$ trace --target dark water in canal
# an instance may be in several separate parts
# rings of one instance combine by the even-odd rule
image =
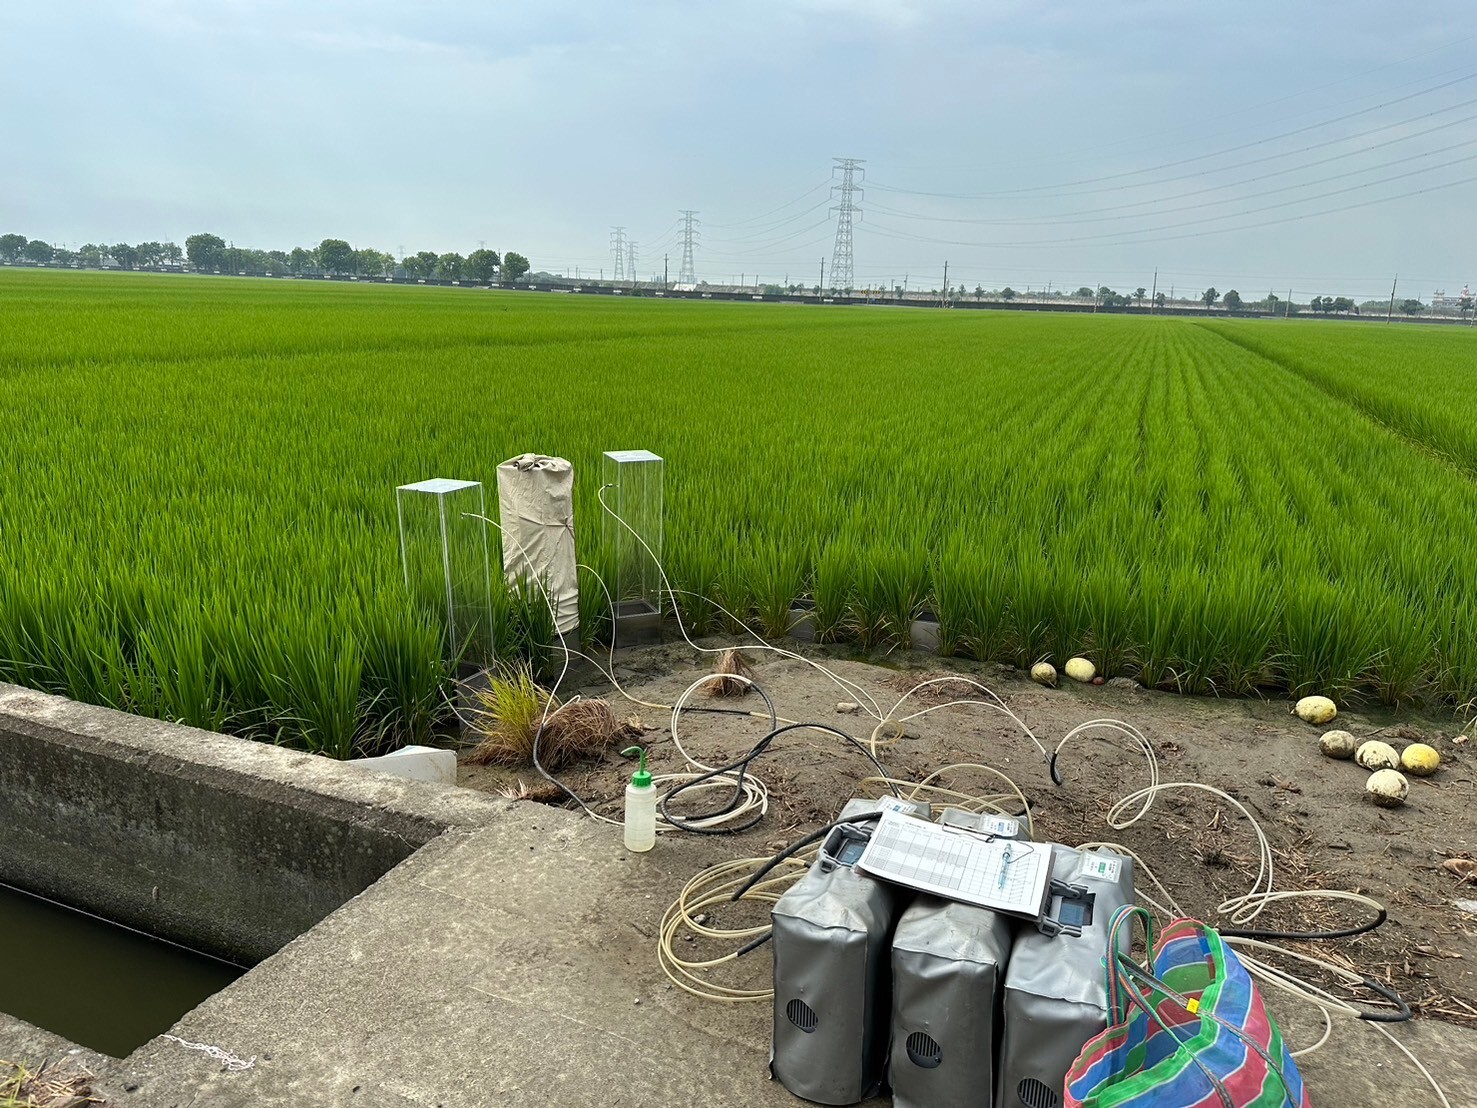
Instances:
[[[186,1012],[239,977],[243,969],[0,885],[0,1010],[104,1054],[120,1058],[169,1028]]]

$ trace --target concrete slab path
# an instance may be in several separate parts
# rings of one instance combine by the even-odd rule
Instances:
[[[655,938],[661,913],[691,874],[730,850],[710,840],[665,837],[648,856],[627,855],[614,828],[524,803],[485,829],[450,831],[248,975],[185,1017],[173,1034],[257,1061],[247,1071],[229,1072],[205,1054],[159,1039],[134,1054],[107,1084],[135,1086],[118,1103],[163,1108],[301,1108],[306,1105],[438,1108],[677,1105],[730,1108],[801,1103],[766,1078],[769,1006],[708,1004],[670,986],[655,964]],[[1425,1082],[1399,1051],[1366,1025],[1339,1025],[1332,1042],[1303,1063],[1315,1105],[1436,1105]],[[1477,1105],[1477,1033],[1424,1021],[1392,1030],[1432,1068],[1455,1106]],[[1289,1011],[1282,1016],[1294,1040],[1311,1041],[1321,1030],[1316,1018]]]

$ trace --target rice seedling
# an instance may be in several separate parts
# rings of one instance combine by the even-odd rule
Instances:
[[[806,568],[806,550],[802,547],[774,544],[756,548],[750,553],[748,592],[754,599],[754,608],[759,630],[769,638],[780,638],[788,634],[792,626],[794,601],[805,592]]]
[[[835,547],[828,547],[817,560],[812,590],[814,633],[817,642],[830,642],[841,638],[850,628],[851,599],[855,585],[855,567],[843,551]]]
[[[547,709],[553,711],[550,694],[537,684],[528,665],[515,663],[488,674],[486,686],[474,685],[472,690],[474,729],[482,737],[467,759],[475,764],[531,764],[534,741]]]
[[[552,771],[576,761],[600,755],[615,743],[643,736],[644,730],[636,719],[618,719],[605,701],[579,699],[561,705],[536,682],[528,664],[516,664],[489,675],[486,684],[472,686],[474,728],[482,737],[467,757],[474,764],[532,765],[535,740],[539,743],[540,762]]]
[[[674,582],[682,582],[681,588],[668,598],[675,607],[684,627],[690,635],[701,636],[711,633],[717,625],[719,615],[717,602],[719,571],[719,561],[710,547],[696,543],[678,547],[668,562],[668,571]]]
[[[849,616],[846,625],[861,647],[867,650],[877,650],[906,643],[911,625],[903,627],[901,636],[894,620],[894,596],[891,581],[883,567],[875,561],[885,556],[882,551],[868,550],[858,561],[858,576],[853,580],[850,591]]]

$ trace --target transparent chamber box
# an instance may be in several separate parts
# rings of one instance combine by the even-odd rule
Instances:
[[[401,556],[406,588],[415,603],[445,620],[447,656],[471,664],[490,662],[494,656],[488,524],[484,522],[487,507],[481,482],[434,478],[398,487],[396,491]]]
[[[617,620],[660,619],[663,587],[659,566],[663,548],[664,459],[647,450],[610,451],[603,454],[601,498],[609,511],[602,510],[602,545],[608,570],[613,576],[608,583],[614,597]]]

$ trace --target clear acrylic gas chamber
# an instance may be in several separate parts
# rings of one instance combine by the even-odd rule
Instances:
[[[406,588],[415,603],[445,621],[447,657],[474,664],[493,661],[494,651],[489,543],[484,489],[481,482],[435,478],[397,487],[396,494],[401,556]]]
[[[602,461],[602,544],[606,569],[613,575],[609,583],[618,621],[659,619],[662,611],[663,589],[660,567],[663,547],[664,459],[648,450],[605,451]]]

